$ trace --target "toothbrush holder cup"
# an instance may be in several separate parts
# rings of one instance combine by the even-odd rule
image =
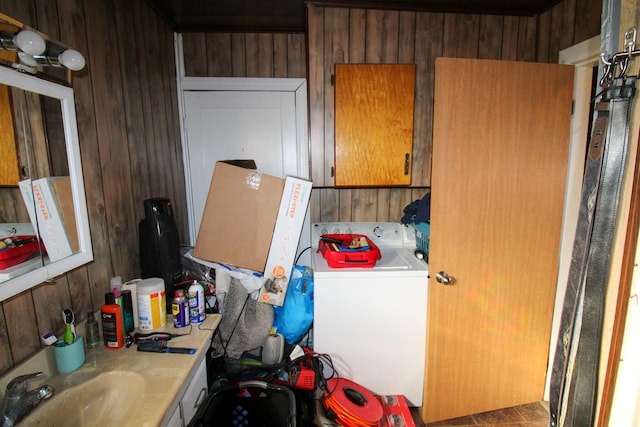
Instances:
[[[54,347],[55,353],[56,366],[59,373],[62,374],[70,373],[76,370],[82,366],[85,360],[85,353],[83,337],[78,334],[72,344],[66,344],[61,340],[56,343]]]

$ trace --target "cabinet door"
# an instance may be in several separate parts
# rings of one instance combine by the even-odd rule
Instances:
[[[180,404],[182,411],[182,416],[184,425],[187,425],[191,420],[206,397],[208,389],[207,385],[206,364],[205,358],[203,358],[193,378],[181,400]]]
[[[20,179],[18,160],[10,101],[9,94],[9,90],[8,86],[0,85],[0,150],[3,154],[0,158],[0,186],[17,186]]]
[[[184,427],[180,414],[180,409],[177,405],[169,419],[169,420],[165,426],[166,427]]]
[[[413,135],[415,72],[415,64],[335,64],[335,186],[407,186],[411,184],[411,170]]]

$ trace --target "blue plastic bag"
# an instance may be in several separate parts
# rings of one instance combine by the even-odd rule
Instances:
[[[297,344],[309,329],[313,321],[313,314],[314,310],[313,303],[313,276],[312,271],[309,267],[295,265],[292,274],[292,279],[289,283],[283,305],[274,307],[275,311],[274,325],[276,332],[282,335],[289,344]]]

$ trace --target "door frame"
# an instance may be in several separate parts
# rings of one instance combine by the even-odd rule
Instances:
[[[592,94],[591,90],[593,67],[598,66],[600,50],[600,35],[563,50],[559,54],[559,64],[575,65],[574,76],[574,109],[570,129],[571,135],[563,218],[563,223],[560,247],[555,306],[551,331],[549,361],[546,380],[544,399],[548,401],[550,397],[550,384],[557,339],[562,311],[564,297],[566,290],[579,211],[581,196],[582,180],[584,173],[585,155],[587,147],[589,126],[588,118]]]
[[[181,143],[185,176],[185,184],[188,206],[192,206],[192,190],[190,180],[186,179],[191,173],[188,156],[187,137],[185,122],[185,106],[184,93],[188,91],[233,91],[290,92],[294,94],[297,150],[300,154],[297,159],[298,164],[299,178],[307,179],[311,176],[310,147],[307,106],[307,80],[303,78],[257,78],[235,77],[185,77],[184,54],[181,34],[175,33],[174,38],[176,57],[178,106],[180,117],[180,127]],[[191,243],[196,241],[194,221],[192,209],[188,211],[188,223]]]
[[[639,393],[640,370],[624,364],[624,360],[636,360],[640,352],[640,345],[629,336],[639,326],[637,307],[631,288],[637,289],[637,266],[638,248],[637,243],[640,238],[638,214],[640,203],[638,196],[632,194],[640,179],[637,172],[637,131],[638,113],[634,112],[630,134],[629,161],[626,166],[620,210],[620,218],[616,230],[610,277],[608,283],[599,370],[600,381],[597,392],[597,409],[596,420],[598,426],[608,425],[614,417],[618,421],[640,419],[640,412],[626,411]],[[551,363],[554,359],[559,322],[569,269],[572,247],[564,244],[572,244],[577,220],[581,188],[582,168],[588,135],[588,123],[584,122],[585,110],[589,108],[591,93],[590,88],[593,68],[599,64],[601,47],[599,35],[560,52],[559,63],[576,65],[574,93],[575,112],[571,127],[571,138],[570,167],[578,165],[581,169],[573,169],[573,175],[568,177],[565,211],[556,300],[550,350],[550,359],[545,396],[547,401],[551,376]],[[618,367],[625,372],[621,376]],[[574,151],[574,137],[577,146]]]

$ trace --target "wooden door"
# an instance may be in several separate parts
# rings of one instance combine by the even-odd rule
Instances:
[[[430,265],[427,352],[423,418],[428,422],[453,418],[543,400],[554,301],[569,143],[573,66],[534,63],[440,58],[436,63],[433,158]],[[449,286],[437,282],[437,272],[446,272],[455,280]]]
[[[415,85],[415,64],[335,64],[335,183],[336,187],[351,186],[359,187],[370,186],[407,186],[411,184],[411,170]]]

